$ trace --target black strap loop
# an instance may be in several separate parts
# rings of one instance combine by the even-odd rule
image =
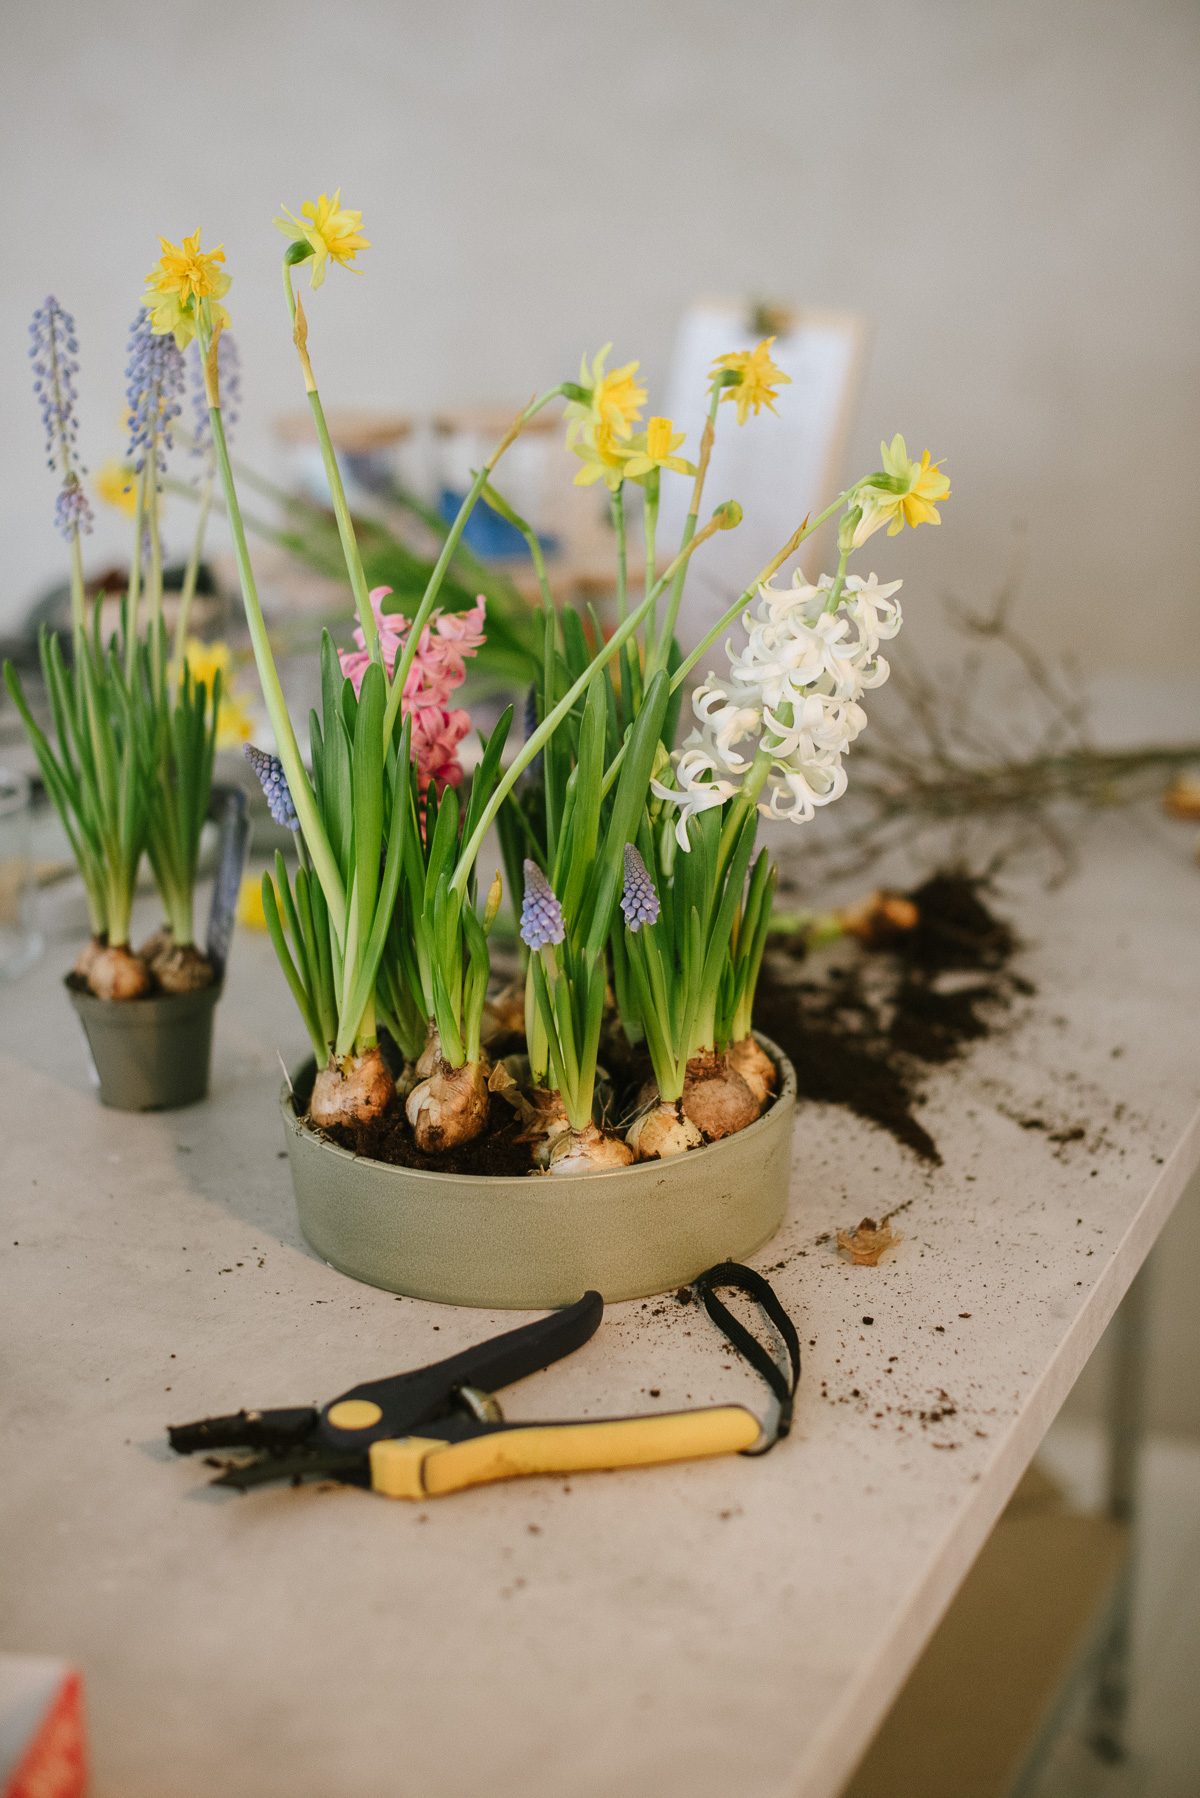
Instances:
[[[795,1395],[801,1372],[801,1349],[796,1327],[769,1282],[752,1268],[728,1260],[707,1270],[692,1283],[708,1314],[733,1347],[762,1378],[779,1404],[774,1431],[763,1430],[767,1438],[761,1444],[740,1452],[752,1456],[766,1453],[791,1431]],[[773,1326],[786,1350],[791,1375],[715,1294],[716,1287],[733,1287],[752,1298]]]

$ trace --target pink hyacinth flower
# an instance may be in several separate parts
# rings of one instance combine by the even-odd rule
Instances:
[[[449,706],[450,693],[465,680],[466,658],[475,654],[485,641],[485,599],[480,595],[474,607],[460,615],[434,612],[421,634],[404,686],[401,715],[411,720],[411,749],[422,791],[432,782],[437,793],[461,783],[463,773],[457,749],[470,727],[469,713]],[[383,606],[393,589],[379,586],[369,594],[383,658],[390,679],[407,643],[411,622],[401,613],[386,613]],[[360,626],[352,633],[357,649],[339,652],[340,667],[358,695],[370,658]]]

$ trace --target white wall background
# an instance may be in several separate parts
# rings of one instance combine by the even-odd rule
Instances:
[[[48,289],[77,312],[84,351],[84,442],[93,465],[118,449],[123,339],[160,232],[224,240],[235,282],[230,301],[247,371],[246,450],[266,455],[270,415],[302,401],[279,293],[275,208],[341,182],[374,241],[362,281],[334,275],[312,306],[313,341],[327,402],[403,406],[516,399],[575,370],[580,350],[609,338],[661,380],[678,312],[695,293],[755,293],[870,313],[877,329],[854,445],[854,467],[873,465],[878,436],[898,428],[947,457],[956,487],[943,530],[906,538],[884,565],[908,577],[908,617],[943,590],[985,598],[1023,558],[1028,604],[1053,648],[1070,644],[1095,668],[1200,666],[1195,548],[1200,12],[1193,0],[856,1],[609,0],[604,7],[537,0],[317,4],[315,0],[210,0],[200,8],[17,2],[5,14],[0,80],[4,197],[0,285],[2,626],[62,564],[24,364],[26,317]]]

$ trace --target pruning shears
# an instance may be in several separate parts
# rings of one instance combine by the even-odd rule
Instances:
[[[575,1351],[594,1335],[603,1317],[603,1299],[592,1290],[570,1306],[424,1367],[356,1385],[322,1407],[246,1411],[169,1428],[169,1445],[178,1453],[251,1450],[249,1458],[230,1461],[211,1483],[244,1490],[277,1480],[334,1479],[391,1497],[423,1500],[484,1483],[522,1476],[645,1466],[732,1453],[761,1454],[787,1433],[800,1365],[799,1342],[790,1318],[763,1277],[735,1263],[724,1263],[699,1278],[694,1289],[715,1322],[769,1385],[778,1403],[767,1427],[743,1404],[598,1420],[516,1423],[505,1419],[492,1389],[514,1383]],[[785,1347],[787,1371],[715,1296],[716,1285],[736,1285],[759,1303]]]

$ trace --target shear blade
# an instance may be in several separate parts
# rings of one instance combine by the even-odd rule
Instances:
[[[169,1444],[175,1452],[186,1455],[219,1448],[288,1449],[309,1433],[317,1421],[317,1412],[311,1407],[269,1410],[244,1410],[234,1414],[206,1419],[168,1428]]]
[[[290,1455],[266,1455],[250,1461],[231,1464],[211,1481],[211,1485],[244,1491],[276,1481],[298,1481],[328,1478],[356,1484],[369,1484],[369,1464],[362,1452],[300,1451]]]

